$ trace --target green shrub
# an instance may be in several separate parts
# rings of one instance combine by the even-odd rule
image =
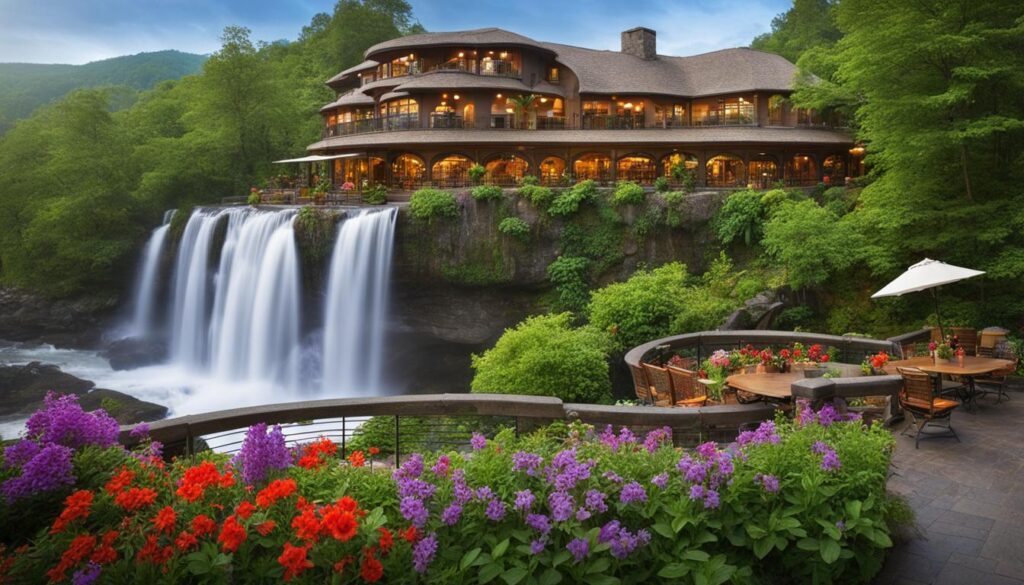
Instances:
[[[531,226],[525,221],[517,217],[506,217],[499,223],[498,230],[503,234],[523,240],[528,239],[531,231]]]
[[[519,187],[517,193],[519,196],[529,200],[537,208],[542,210],[547,208],[553,199],[554,194],[551,188],[544,186],[529,184]]]
[[[471,194],[474,199],[479,201],[488,200],[500,200],[503,196],[503,190],[500,186],[483,185],[474,187],[471,191]]]
[[[479,184],[486,174],[486,168],[479,164],[474,164],[468,169],[467,173],[468,177],[473,184]]]
[[[169,224],[168,235],[172,242],[180,241],[189,219],[195,209],[190,206],[185,206],[177,209],[172,216]]]
[[[614,205],[637,205],[643,203],[646,193],[642,186],[632,181],[621,181],[617,184],[613,194],[612,201]]]
[[[381,205],[387,202],[387,198],[388,192],[387,187],[383,184],[378,183],[365,190],[363,194],[363,199],[365,203],[373,205]]]
[[[431,221],[435,218],[455,218],[459,212],[459,207],[454,196],[449,192],[432,188],[423,188],[413,193],[409,206],[410,212],[415,219],[426,221]]]
[[[335,214],[320,207],[304,206],[299,211],[293,223],[294,233],[299,255],[303,262],[304,270],[311,269],[322,266],[332,250],[335,233]]]
[[[572,187],[563,191],[553,200],[548,208],[548,213],[557,216],[568,216],[577,212],[581,203],[596,200],[597,192],[597,188],[596,183],[592,180],[586,180],[576,184]]]
[[[653,185],[656,192],[661,193],[667,192],[669,189],[669,181],[667,177],[663,176],[658,176],[655,180]]]
[[[611,401],[609,371],[607,359],[608,340],[606,335],[590,327],[573,328],[571,313],[529,317],[514,328],[506,330],[493,348],[471,358],[475,373],[471,386],[473,393],[504,393],[528,395],[555,396],[567,402],[600,402],[607,403]]]
[[[754,190],[740,190],[730,194],[721,208],[716,214],[713,220],[713,226],[720,241],[724,244],[730,244],[738,239],[748,246],[758,243],[762,236],[765,217],[765,210],[762,200],[762,193]]]
[[[253,206],[259,205],[261,202],[261,194],[257,191],[251,191],[247,198],[247,204]]]
[[[776,211],[764,227],[763,245],[768,255],[785,267],[788,283],[795,288],[821,284],[832,274],[844,269],[853,263],[855,257],[851,251],[860,248],[858,236],[850,225],[842,221],[832,212],[819,206],[814,200],[805,199],[801,201],[787,201],[779,204]]]
[[[540,184],[539,178],[534,175],[525,175],[520,179],[519,184],[521,186],[536,186]]]
[[[662,195],[666,205],[665,220],[666,224],[671,228],[678,228],[683,224],[686,218],[685,210],[686,194],[682,191],[667,192]]]
[[[568,256],[560,256],[548,266],[547,271],[549,279],[554,286],[558,296],[555,310],[563,311],[567,310],[578,314],[584,311],[590,298],[587,276],[591,261],[584,257]]]

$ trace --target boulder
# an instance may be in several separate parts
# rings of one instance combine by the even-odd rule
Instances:
[[[20,289],[0,287],[0,338],[13,341],[36,341],[65,347],[88,348],[94,347],[100,340],[106,320],[111,316],[117,305],[117,297],[109,295],[87,296],[65,299],[54,299]]]
[[[738,309],[728,316],[723,324],[719,329],[724,330],[731,330],[770,329],[774,319],[785,305],[774,291],[765,291],[747,300],[742,308]]]
[[[103,408],[121,424],[132,424],[145,421],[149,422],[166,418],[168,407],[144,401],[123,393],[106,389],[94,389],[81,397],[79,401],[83,408],[90,411],[99,408]]]
[[[115,370],[128,370],[160,363],[166,359],[168,352],[166,343],[160,341],[141,338],[126,338],[110,343],[102,354],[109,360],[111,367]]]

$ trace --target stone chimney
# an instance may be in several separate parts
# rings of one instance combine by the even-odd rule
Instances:
[[[648,60],[652,60],[657,58],[656,45],[656,31],[643,27],[637,27],[625,31],[621,33],[621,52],[639,57]]]

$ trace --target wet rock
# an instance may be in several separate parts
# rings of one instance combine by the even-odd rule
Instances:
[[[65,299],[53,299],[20,289],[0,287],[0,338],[15,341],[28,341],[32,340],[64,347],[86,348],[95,346],[100,340],[104,325],[117,306],[117,297],[112,295],[88,296]]]
[[[720,328],[722,330],[731,330],[770,329],[774,319],[784,306],[775,292],[765,291],[746,301],[743,307],[730,314]]]
[[[129,370],[159,363],[165,360],[168,352],[166,343],[154,340],[149,340],[141,338],[127,338],[113,342],[104,350],[103,355],[109,360],[111,367],[115,370]]]
[[[159,420],[166,417],[168,410],[166,406],[144,401],[123,393],[106,389],[94,389],[80,398],[80,403],[85,410],[94,410],[101,407],[122,424],[129,424]]]

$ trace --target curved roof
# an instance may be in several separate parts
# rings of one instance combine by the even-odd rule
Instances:
[[[525,46],[547,51],[552,51],[542,43],[521,35],[495,27],[470,30],[446,32],[426,33],[401,37],[376,44],[367,49],[364,54],[367,59],[376,54],[388,51],[404,49],[415,49],[424,47],[452,45],[479,46]]]
[[[352,74],[376,68],[380,64],[376,61],[372,60],[367,60],[357,65],[346,69],[332,77],[325,83],[328,85],[340,81],[348,77]]]
[[[488,89],[521,92],[550,93],[556,95],[563,96],[562,90],[551,84],[544,82],[542,89],[540,83],[532,89],[518,78],[472,74],[458,71],[438,71],[407,78],[394,91],[399,92],[405,92],[423,90]]]
[[[319,110],[322,111],[337,107],[346,106],[370,106],[374,105],[374,100],[372,97],[357,91],[353,91],[339,97],[336,101],[326,105]]]
[[[409,96],[409,94],[405,92],[399,91],[393,91],[384,94],[380,96],[379,101],[383,103],[389,100],[394,99],[404,98]]]

